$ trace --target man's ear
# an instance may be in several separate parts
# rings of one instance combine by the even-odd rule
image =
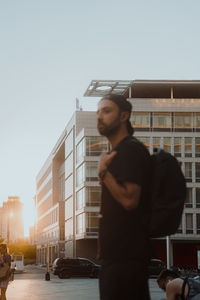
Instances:
[[[123,111],[125,112],[121,112],[120,119],[121,122],[127,122],[125,121],[129,120],[130,116],[130,113],[127,111]]]

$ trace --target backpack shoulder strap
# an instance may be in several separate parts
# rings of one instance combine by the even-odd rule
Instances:
[[[181,298],[183,300],[185,300],[186,299],[184,294],[185,292],[185,288],[188,281],[188,280],[187,276],[184,280],[182,287]]]

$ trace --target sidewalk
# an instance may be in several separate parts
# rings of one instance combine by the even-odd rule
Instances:
[[[45,281],[45,269],[43,268],[34,267],[33,269],[26,268],[25,272],[22,274],[15,274],[15,280],[9,284],[7,292],[7,300],[99,300],[98,285],[98,279],[82,278],[74,278],[66,279],[62,280],[52,274],[51,275],[51,281]],[[165,295],[157,286],[155,279],[150,279],[149,282],[152,300],[158,300],[165,299]]]

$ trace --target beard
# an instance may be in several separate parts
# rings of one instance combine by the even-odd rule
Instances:
[[[100,121],[98,121],[98,123],[97,127],[100,134],[108,138],[109,137],[110,137],[116,134],[119,130],[121,126],[119,119],[114,120],[112,123],[108,124],[110,125],[106,125],[102,122]]]

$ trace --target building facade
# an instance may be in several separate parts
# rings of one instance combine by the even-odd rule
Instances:
[[[7,244],[10,243],[16,242],[20,240],[24,239],[24,227],[22,215],[23,204],[20,201],[20,197],[16,196],[9,196],[7,201],[3,202],[2,208],[1,206],[0,209],[0,235],[4,240]]]
[[[109,150],[107,140],[99,135],[96,129],[96,112],[76,111],[37,177],[37,209],[38,213],[37,230],[37,251],[38,262],[42,262],[42,250],[45,254],[46,242],[51,243],[55,246],[61,243],[62,250],[59,254],[59,249],[53,257],[63,255],[70,257],[81,256],[95,258],[97,249],[98,225],[98,218],[100,206],[100,187],[98,182],[97,169],[98,159],[101,152]],[[172,264],[182,267],[197,267],[200,247],[200,136],[200,81],[92,81],[84,96],[95,97],[102,96],[108,93],[124,94],[133,106],[131,121],[135,131],[135,136],[143,142],[152,154],[153,148],[159,146],[174,155],[182,163],[182,167],[187,183],[187,199],[181,223],[177,233],[170,237]],[[155,250],[154,256],[166,260],[166,239],[157,239],[153,241]],[[57,220],[49,216],[56,210]],[[51,232],[55,232],[53,243]]]

